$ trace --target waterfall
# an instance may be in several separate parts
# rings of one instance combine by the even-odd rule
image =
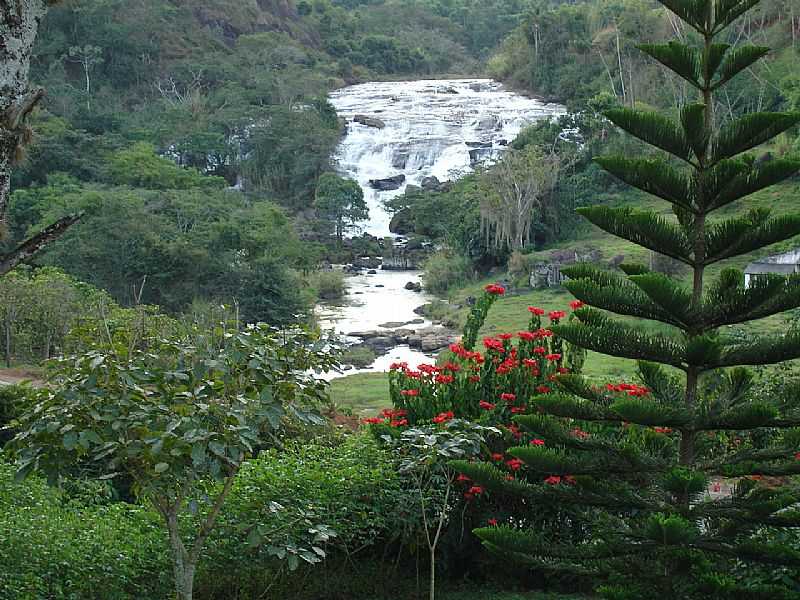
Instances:
[[[499,83],[486,79],[369,82],[344,88],[331,94],[331,101],[340,116],[347,120],[347,132],[333,157],[341,174],[357,181],[362,187],[370,212],[368,221],[362,224],[362,231],[377,237],[389,236],[390,215],[383,206],[385,201],[403,193],[409,184],[421,186],[426,177],[435,177],[440,181],[454,180],[470,171],[477,162],[497,157],[526,125],[542,118],[565,113],[563,107],[528,98],[507,90]],[[405,282],[419,283],[420,273],[416,271],[395,272],[379,270],[348,277],[346,303],[338,305],[320,305],[316,312],[322,327],[335,330],[353,344],[365,339],[364,335],[394,337],[411,326],[416,334],[437,335],[431,323],[413,312],[431,298],[406,288]],[[400,343],[385,350],[372,366],[361,371],[386,371],[392,361],[406,361],[413,365],[432,360],[428,353],[407,344]],[[402,182],[385,191],[376,191],[369,181],[403,176]]]
[[[528,98],[505,89],[500,83],[486,79],[467,79],[463,80],[426,80],[399,82],[373,82],[346,87],[331,94],[331,101],[340,116],[347,120],[347,133],[336,152],[335,160],[341,174],[356,180],[363,187],[371,218],[363,225],[363,231],[380,238],[388,235],[391,216],[384,208],[383,202],[404,192],[408,185],[421,185],[424,178],[433,176],[442,181],[454,180],[470,171],[476,161],[490,159],[500,154],[524,126],[542,118],[565,113],[563,107]],[[406,178],[396,190],[378,191],[369,185],[370,180],[380,180],[400,175]],[[378,120],[382,128],[359,123],[352,120],[359,115]]]

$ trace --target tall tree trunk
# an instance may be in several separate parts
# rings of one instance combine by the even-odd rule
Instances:
[[[192,600],[193,594],[193,583],[196,566],[196,562],[193,562],[182,541],[180,534],[177,513],[174,511],[167,515],[167,524],[171,551],[173,559],[173,567],[177,600]]]
[[[39,26],[47,11],[49,5],[54,4],[57,0],[3,0],[0,4],[0,239],[6,236],[8,206],[13,164],[18,153],[30,137],[30,131],[26,123],[27,117],[45,93],[41,88],[31,89],[29,85],[30,59]],[[48,242],[58,237],[80,217],[70,216],[62,219],[46,229],[44,233],[25,241],[9,254],[4,256],[0,255],[0,276],[14,268],[19,263],[29,259]]]

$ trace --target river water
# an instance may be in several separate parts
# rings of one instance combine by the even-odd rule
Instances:
[[[384,201],[403,193],[407,185],[420,185],[424,178],[433,176],[442,181],[454,180],[469,172],[476,162],[497,157],[526,125],[541,119],[565,113],[563,106],[543,103],[510,91],[499,83],[488,79],[464,79],[460,80],[423,80],[400,82],[373,82],[346,87],[332,93],[330,99],[340,116],[347,120],[347,132],[336,151],[335,162],[342,175],[356,180],[362,187],[370,213],[369,220],[362,224],[362,231],[378,237],[390,236],[389,227],[391,215],[384,207]],[[419,317],[413,310],[431,299],[425,295],[403,289],[407,282],[421,280],[419,271],[379,271],[375,274],[349,277],[346,300],[340,305],[322,305],[317,309],[321,325],[342,334],[358,331],[381,329],[380,325],[387,322],[407,322]],[[424,353],[398,345],[365,371],[384,371],[393,360],[405,360],[414,364],[430,359]],[[369,181],[398,175],[405,175],[405,182],[397,190],[378,192],[370,186]],[[382,129],[353,122],[356,114],[378,119],[385,125]],[[430,326],[428,322],[413,327]]]

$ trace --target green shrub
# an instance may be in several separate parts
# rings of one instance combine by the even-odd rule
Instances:
[[[315,289],[318,298],[324,300],[338,300],[344,297],[346,288],[344,278],[342,271],[334,270],[329,271],[319,271],[314,276],[312,285]]]
[[[14,436],[14,432],[12,423],[21,413],[27,405],[28,391],[28,387],[24,385],[0,385],[0,447],[7,442]]]
[[[410,524],[411,517],[397,507],[407,505],[406,494],[387,454],[367,435],[353,435],[334,445],[324,442],[266,454],[245,464],[204,552],[195,585],[196,600],[256,599],[379,598],[385,590],[397,591],[405,574],[390,585],[399,547],[396,543]],[[105,489],[97,482],[68,481],[64,491],[49,487],[38,476],[14,483],[14,467],[0,463],[0,544],[0,598],[20,600],[163,600],[172,594],[172,577],[166,536],[154,511],[127,503],[109,503]],[[270,554],[269,546],[300,547],[308,533],[305,516],[312,522],[326,524],[338,534],[328,542],[319,544],[328,556],[320,565],[302,564],[295,572]],[[247,536],[255,525],[271,533],[265,542],[253,547]],[[183,523],[187,531],[195,530],[199,514]]]
[[[430,256],[423,265],[425,286],[428,291],[437,294],[445,294],[447,290],[456,285],[460,285],[468,282],[474,278],[474,271],[470,261],[467,257],[455,254],[445,250],[437,252]]]
[[[375,352],[371,348],[361,345],[347,348],[342,355],[340,362],[346,365],[351,365],[357,368],[364,368],[374,363],[377,357]]]
[[[80,506],[61,491],[49,487],[39,478],[29,478],[23,483],[14,483],[14,467],[0,463],[0,531],[5,532],[0,537],[0,597],[18,600],[39,600],[44,598],[56,600],[162,600],[171,588],[171,575],[165,540],[156,515],[140,507],[123,503],[106,506]]]

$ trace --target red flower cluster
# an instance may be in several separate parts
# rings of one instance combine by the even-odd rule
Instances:
[[[564,311],[551,311],[548,315],[550,320],[553,321],[557,321],[566,316],[566,312]]]
[[[561,354],[557,353],[553,353],[551,354],[547,354],[545,357],[547,360],[553,362],[561,360],[562,356]]]
[[[541,316],[545,314],[545,310],[541,308],[532,306],[528,306],[528,311],[537,316]]]
[[[488,337],[483,340],[484,347],[488,350],[495,350],[503,353],[505,349],[502,341],[491,337]]]
[[[523,461],[517,458],[513,458],[505,462],[506,464],[511,471],[516,471],[520,470],[523,465]]]
[[[544,446],[545,444],[544,440],[543,440],[539,438],[536,438],[532,440],[531,439],[530,444],[533,445],[540,446]]]
[[[574,310],[576,310],[584,306],[583,302],[579,300],[575,300],[571,302],[570,302],[569,306]]]
[[[443,375],[441,374],[436,376],[435,381],[440,384],[450,384],[454,382],[454,377],[451,375]]]
[[[606,390],[614,392],[625,392],[629,395],[639,397],[644,396],[650,393],[649,389],[643,386],[640,386],[636,384],[628,383],[612,384],[606,384]]]
[[[499,285],[495,284],[490,284],[484,288],[487,293],[494,295],[503,295],[505,292],[505,288]]]
[[[418,389],[409,389],[405,390],[401,390],[401,395],[409,397],[414,397],[419,396],[420,390]]]
[[[437,424],[446,422],[454,418],[455,414],[451,411],[441,413],[432,419],[432,422]]]
[[[491,518],[487,520],[488,525],[493,526],[497,526],[498,524],[498,523],[497,519],[493,518]]]
[[[512,393],[502,393],[500,396],[501,400],[503,400],[507,402],[514,402],[516,399],[516,395]]]
[[[390,370],[394,371],[397,370],[405,370],[409,367],[407,362],[395,362],[390,365]]]
[[[591,434],[583,430],[579,427],[576,427],[570,431],[571,435],[579,439],[585,439],[590,438]]]
[[[545,385],[540,385],[536,387],[536,391],[541,394],[549,393],[551,390],[551,388]]]
[[[568,475],[563,477],[559,476],[548,476],[543,482],[549,485],[557,485],[563,483],[570,485],[574,485],[577,481],[573,477]]]
[[[482,399],[479,403],[480,408],[481,408],[488,411],[493,410],[496,406],[495,404],[488,402]]]
[[[672,433],[672,429],[668,427],[653,427],[653,430],[658,433],[665,434],[667,434]]]

